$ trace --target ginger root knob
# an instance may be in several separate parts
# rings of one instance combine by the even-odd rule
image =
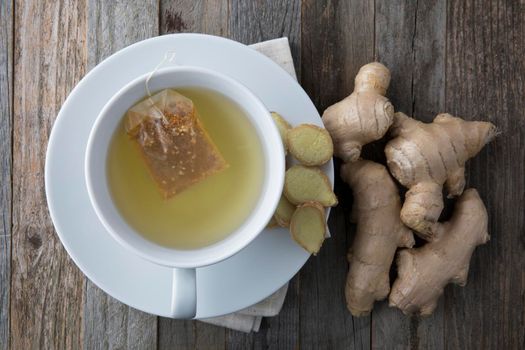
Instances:
[[[359,159],[362,146],[383,137],[393,121],[394,110],[393,106],[385,96],[386,91],[390,82],[390,71],[378,61],[362,66],[355,79],[355,88],[353,93],[341,101],[329,107],[324,111],[322,119],[334,142],[334,154],[346,162],[352,162]]]
[[[354,316],[361,316],[369,314],[373,307],[374,301],[385,299],[390,291],[389,272],[397,247],[413,247],[414,239],[410,230],[404,226],[399,217],[401,206],[398,190],[393,180],[384,166],[370,161],[360,160],[356,162],[344,164],[341,169],[341,178],[352,187],[354,202],[352,210],[353,219],[357,222],[357,232],[353,243],[348,254],[349,268],[345,290],[345,294],[348,308]]]
[[[407,116],[402,113],[395,113],[394,122],[391,128],[391,134],[394,138],[386,145],[385,152],[389,169],[392,174],[401,184],[409,189],[401,213],[401,219],[408,226],[417,232],[424,239],[431,241],[434,235],[435,226],[443,208],[442,187],[446,187],[449,197],[454,197],[461,194],[465,185],[465,164],[467,160],[475,156],[496,134],[496,127],[490,122],[466,121],[448,114],[439,114],[432,123],[423,123]]]
[[[475,189],[467,189],[457,201],[452,219],[447,222],[437,224],[435,239],[420,248],[401,250],[397,257],[398,277],[394,283],[389,298],[389,304],[400,309],[406,314],[430,315],[436,306],[445,286],[449,283],[456,283],[463,287],[466,283],[471,255],[477,246],[485,243],[490,239],[487,231],[488,219],[486,208]]]

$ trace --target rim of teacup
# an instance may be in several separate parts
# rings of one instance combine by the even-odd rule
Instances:
[[[107,156],[110,140],[127,110],[146,95],[145,83],[150,73],[142,75],[126,85],[109,100],[98,115],[89,135],[85,159],[85,180],[90,201],[99,219],[108,232],[118,243],[142,258],[160,265],[182,268],[191,268],[204,266],[216,263],[229,257],[240,251],[256,238],[271,218],[280,198],[284,182],[285,162],[284,151],[280,135],[267,109],[257,96],[241,83],[223,74],[205,68],[189,66],[177,66],[159,69],[149,82],[151,91],[167,88],[188,87],[201,87],[218,91],[238,104],[244,111],[250,123],[254,126],[260,141],[264,156],[264,179],[258,200],[253,210],[239,227],[221,241],[197,249],[185,250],[162,246],[147,239],[129,225],[119,211],[112,198],[107,179]]]

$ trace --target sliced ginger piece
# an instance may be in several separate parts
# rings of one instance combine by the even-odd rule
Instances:
[[[266,229],[272,229],[278,227],[279,227],[279,226],[275,218],[275,216],[272,216],[272,217],[268,223],[267,222]]]
[[[284,193],[286,197],[291,203],[296,205],[311,201],[318,202],[323,206],[328,207],[337,205],[338,201],[336,196],[332,190],[330,181],[326,175],[318,168],[313,168],[300,165],[294,165],[286,171],[285,178]]]
[[[289,129],[291,129],[291,126],[279,113],[275,112],[270,112],[273,119],[277,127],[281,137],[283,144],[285,152],[286,155],[288,148],[288,147],[286,139],[286,136]]]
[[[296,206],[289,202],[287,198],[283,195],[281,195],[277,208],[274,214],[274,218],[279,226],[284,227],[289,227],[292,216],[296,209]]]
[[[302,124],[287,131],[286,138],[289,152],[302,164],[308,166],[318,166],[324,164],[332,158],[333,154],[333,145],[331,137],[327,130],[312,124]]]
[[[290,232],[293,239],[308,252],[316,255],[323,244],[326,234],[326,225],[324,209],[320,203],[314,202],[307,202],[297,207],[291,219],[290,226]]]

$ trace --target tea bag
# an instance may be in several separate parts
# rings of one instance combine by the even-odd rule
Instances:
[[[165,89],[135,105],[126,112],[125,129],[129,136],[136,142],[149,171],[159,188],[164,198],[169,198],[187,188],[228,167],[227,163],[211,139],[200,121],[192,100],[186,97],[172,89]]]

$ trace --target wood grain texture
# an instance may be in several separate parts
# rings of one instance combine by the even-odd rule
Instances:
[[[349,95],[353,90],[355,77],[360,67],[374,59],[374,1],[310,1],[304,0],[302,6],[302,58],[301,63],[302,85],[321,113],[330,105]]]
[[[83,344],[85,349],[157,349],[157,317],[131,308],[123,304],[106,294],[86,278],[86,286],[84,292],[85,304],[83,318]],[[153,0],[147,1],[107,1],[89,0],[87,12],[87,55],[88,69],[92,68],[105,58],[122,48],[141,40],[158,35],[158,2]]]
[[[413,1],[303,0],[282,1],[196,0],[104,1],[100,0],[42,1],[0,1],[0,206],[0,349],[107,349],[111,348],[164,349],[295,349],[324,348],[525,349],[525,218],[522,211],[525,204],[525,62],[525,3],[520,0]],[[260,333],[245,334],[202,323],[158,318],[132,309],[111,298],[82,277],[61,246],[47,214],[43,183],[45,149],[52,123],[63,100],[86,71],[118,49],[150,36],[174,32],[202,32],[225,36],[247,43],[288,35],[300,81],[320,111],[351,93],[355,74],[361,65],[376,59],[388,65],[394,74],[389,95],[397,109],[424,121],[431,121],[437,112],[445,111],[470,119],[481,119],[495,122],[502,134],[468,165],[469,185],[478,189],[488,208],[491,241],[474,252],[467,287],[448,286],[434,316],[425,319],[408,318],[378,302],[371,317],[352,318],[345,307],[343,290],[347,269],[346,252],[355,230],[348,220],[352,199],[350,189],[337,178],[335,187],[341,204],[333,210],[329,223],[333,237],[327,241],[318,257],[312,257],[291,283],[281,315],[263,320]],[[381,144],[368,154],[377,157]]]
[[[176,320],[164,318],[159,318],[159,345],[158,349],[208,349],[212,350],[225,348],[226,331],[224,328],[196,321],[190,321]]]
[[[13,1],[0,1],[0,8],[0,350],[5,350],[9,348],[9,314],[11,267],[11,203],[12,181],[12,92],[13,77],[12,73],[13,67]]]
[[[228,36],[229,31],[228,16],[228,2],[221,0],[208,1],[204,0],[193,1],[189,0],[178,0],[174,1],[160,0],[160,34],[165,34],[183,32],[196,32],[224,36]],[[194,321],[177,320],[160,317],[159,322],[159,349],[216,349],[225,347],[225,329],[215,326]]]
[[[159,29],[159,6],[158,1],[152,0],[142,1],[138,0],[122,1],[87,0],[88,4],[88,11],[87,15],[88,27],[88,67],[92,68],[102,60],[120,49],[147,38],[158,35]]]
[[[284,1],[274,0],[269,0],[245,1],[231,0],[229,6],[229,16],[230,38],[246,44],[253,44],[262,41],[283,37],[288,37],[295,64],[296,73],[299,78],[301,74],[301,52],[300,48],[301,42],[301,0],[295,0]]]
[[[299,318],[300,296],[301,291],[300,286],[300,279],[297,274],[289,283],[285,301],[279,315],[271,318],[264,318],[261,325],[260,335],[256,335],[255,345],[266,345],[262,348],[289,349],[298,349],[300,332],[300,322]]]
[[[388,94],[397,111],[401,111],[417,119],[429,122],[440,112],[444,112],[445,79],[445,68],[446,0],[428,2],[416,1],[411,2],[378,0],[376,4],[375,24],[375,58],[389,67],[392,74],[392,79]],[[406,317],[399,310],[390,308],[387,301],[378,304],[372,313],[372,347],[379,349],[391,349],[393,344],[400,348],[443,349],[444,339],[443,300],[442,299],[434,314],[429,318]]]
[[[74,265],[60,243],[49,218],[44,191],[44,170],[45,152],[51,127],[59,109],[69,92],[85,73],[86,14],[84,3],[74,1],[62,2],[41,1],[37,2],[17,2],[15,6],[15,24],[14,62],[13,145],[13,202],[11,309],[10,348],[15,349],[58,349],[81,348],[81,322],[83,279],[81,273]]]
[[[446,1],[416,2],[377,0],[376,5],[376,42],[375,57],[381,62],[391,68],[392,80],[388,95],[397,110],[421,120],[428,122],[432,121],[435,115],[443,111],[444,105],[445,83],[445,71],[444,67],[445,51],[446,16]]]
[[[292,47],[298,44],[298,34],[300,30],[300,8],[298,0],[288,4],[275,1],[245,4],[240,2],[212,1],[187,1],[161,2],[161,33],[184,32],[200,32],[225,36],[236,39],[248,44],[282,36],[287,36],[292,41]],[[285,307],[279,317],[269,319],[260,333],[246,335],[235,331],[226,331],[222,328],[193,321],[184,321],[161,318],[159,322],[159,329],[160,333],[159,344],[161,348],[223,348],[243,348],[266,344],[275,344],[291,337],[290,329],[295,326],[298,330],[298,322],[292,322],[299,319],[297,310]],[[279,25],[272,21],[271,15],[279,14]],[[292,295],[288,304],[294,306],[294,300]],[[245,10],[242,6],[249,6]],[[261,31],[266,34],[260,36]]]
[[[239,2],[183,1],[161,2],[161,33],[184,32],[200,32],[234,38],[248,44],[287,35],[290,40],[296,40],[292,43],[297,45],[299,26],[300,7],[297,0],[289,4],[274,1],[267,2],[264,6],[266,11],[264,16],[256,15],[249,19],[243,18],[244,25],[241,29],[239,22],[239,11],[243,4]],[[269,319],[265,329],[259,333],[247,335],[234,331],[226,331],[222,328],[193,321],[184,321],[161,318],[159,322],[160,337],[159,342],[160,348],[190,348],[194,347],[206,349],[211,348],[241,348],[252,347],[256,344],[274,344],[280,342],[284,339],[291,339],[289,330],[294,326],[299,324],[292,319],[298,319],[298,309],[293,309],[292,314],[288,314],[286,306],[279,317]],[[282,22],[276,27],[269,16],[276,13],[283,14],[278,16]],[[264,28],[268,37],[259,36],[258,29],[253,35],[254,28]],[[285,34],[277,35],[278,31]],[[230,32],[236,27],[236,32]],[[248,10],[253,12],[254,8]],[[293,26],[288,23],[293,22]],[[293,306],[293,296],[291,300]]]
[[[86,298],[84,308],[84,332],[83,343],[84,349],[157,349],[157,321],[155,316],[146,314],[127,306],[106,294],[92,283],[90,282],[86,284]]]
[[[301,73],[301,4],[300,0],[283,1],[272,0],[268,1],[231,1],[229,7],[229,18],[230,38],[246,44],[250,44],[281,37],[288,37],[293,58],[297,77],[300,79]],[[247,335],[232,331],[227,332],[227,349],[245,349],[249,348],[260,349],[268,348],[285,349],[296,348],[299,344],[299,302],[298,295],[300,282],[296,276],[290,284],[285,305],[278,316],[264,319],[260,332]]]
[[[413,89],[415,56],[414,51],[414,43],[417,33],[416,1],[410,1],[406,2],[399,0],[400,1],[377,0],[376,4],[375,23],[375,55],[376,59],[390,68],[391,74],[391,83],[387,93],[388,96],[394,105],[396,111],[401,111],[410,116],[413,114],[413,99],[412,95]]]
[[[186,32],[194,32],[210,34],[222,36],[228,36],[229,31],[228,20],[228,1],[224,0],[215,0],[211,1],[203,0],[177,0],[173,1],[165,0],[160,0],[160,34],[164,34]]]
[[[196,321],[191,321],[173,320],[171,319],[159,317],[158,330],[158,350],[164,350],[173,349],[188,350],[196,348]]]
[[[195,2],[186,0],[173,2],[161,1],[161,33],[186,32],[200,32],[230,37],[249,44],[286,35],[291,42],[292,47],[298,47],[299,43],[300,21],[300,11],[299,0],[288,3],[273,1],[264,3],[250,4],[237,1],[228,2],[224,1],[199,1]],[[291,300],[285,306],[279,317],[268,319],[263,330],[259,333],[247,335],[234,331],[226,331],[218,327],[191,321],[172,320],[163,318],[159,319],[159,344],[161,348],[181,347],[214,348],[224,346],[229,348],[250,347],[265,344],[277,344],[282,343],[284,339],[294,339],[291,335],[291,329],[298,330],[298,309],[294,307],[285,307],[296,305],[294,297],[287,296]],[[297,56],[295,62],[300,62]]]
[[[525,116],[525,64],[523,58],[525,51],[525,3],[521,1],[449,1],[447,11],[446,105],[448,112],[470,119],[488,120],[496,124],[501,134],[495,141],[485,147],[479,155],[468,163],[468,186],[477,188],[488,209],[491,241],[475,250],[471,263],[467,286],[463,288],[455,286],[446,289],[445,312],[445,347],[452,349],[524,349],[525,343],[525,220],[523,210],[525,203]]]
[[[373,59],[374,7],[374,1],[313,1],[303,1],[302,10],[302,84],[322,114],[325,108],[350,94],[353,89],[355,75],[360,67]],[[355,227],[349,225],[350,200],[351,196],[349,189],[336,177],[335,190],[340,200],[339,206],[332,210],[329,225],[332,237],[324,243],[323,248],[316,258],[312,256],[300,273],[300,346],[305,349],[316,348],[333,348],[358,349],[370,347],[370,317],[353,318],[345,306],[344,289],[348,267],[346,256],[349,246],[355,232]],[[336,175],[339,171],[339,164],[336,163]]]

